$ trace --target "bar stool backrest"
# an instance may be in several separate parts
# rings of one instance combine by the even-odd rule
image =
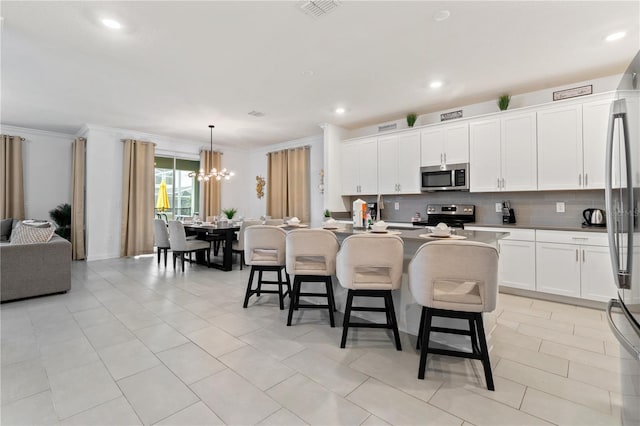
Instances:
[[[335,274],[336,268],[336,256],[339,246],[336,235],[331,231],[319,229],[300,229],[288,232],[286,238],[286,268],[288,273],[294,275],[331,275]]]
[[[286,231],[281,228],[275,226],[261,225],[253,225],[245,229],[244,236],[244,242],[245,262],[249,265],[285,265],[286,241]]]

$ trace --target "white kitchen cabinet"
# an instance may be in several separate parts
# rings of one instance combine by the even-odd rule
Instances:
[[[452,164],[465,163],[469,162],[469,127],[467,122],[462,123],[456,123],[433,126],[426,128],[421,131],[421,166],[435,166],[447,164]]]
[[[537,291],[574,297],[580,297],[580,267],[579,246],[571,244],[562,244],[554,243],[536,242],[536,255],[537,265],[536,269],[537,283]]]
[[[481,227],[467,226],[465,230],[476,230],[494,232],[509,232],[510,235],[498,241],[499,257],[498,284],[503,287],[509,287],[530,290],[536,290],[536,261],[535,231],[531,229],[521,229]]]
[[[536,231],[537,290],[550,293],[601,301],[606,301],[615,296],[615,287],[610,265],[607,234],[601,233],[550,231]]]
[[[570,104],[559,107],[541,110],[537,112],[537,138],[538,160],[538,190],[578,189],[583,187],[582,110],[582,104]]]
[[[475,192],[514,191],[537,190],[536,126],[536,113],[506,114],[502,117],[470,122],[470,191]]]
[[[377,138],[366,138],[355,141],[344,143],[341,149],[342,159],[342,195],[368,195],[377,194],[378,190],[378,165]]]
[[[416,130],[378,138],[378,189],[380,194],[416,194],[420,193],[420,176],[419,172],[420,164],[420,132]]]
[[[583,171],[584,177],[583,188],[592,189],[602,189],[605,185],[605,161],[607,136],[609,116],[613,98],[608,98],[583,104]],[[616,159],[614,164],[617,164],[619,160],[619,154],[616,150]],[[618,138],[617,128],[615,132],[614,140]]]

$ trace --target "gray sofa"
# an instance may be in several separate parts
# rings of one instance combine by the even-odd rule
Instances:
[[[69,291],[71,284],[71,275],[72,247],[70,242],[54,234],[49,242],[32,244],[14,245],[7,243],[0,244],[0,302]]]

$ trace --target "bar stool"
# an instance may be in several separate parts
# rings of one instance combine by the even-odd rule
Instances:
[[[408,272],[410,291],[418,303],[423,306],[418,337],[418,342],[421,352],[418,379],[424,379],[428,353],[482,360],[488,390],[494,391],[494,386],[482,315],[483,312],[490,312],[495,309],[497,298],[497,285],[498,253],[495,247],[484,243],[453,240],[455,241],[437,241],[424,244],[419,248],[410,263]],[[472,352],[456,351],[429,347],[430,332],[444,333],[470,336]],[[444,327],[432,327],[432,317],[458,318],[468,320],[469,331]]]
[[[251,295],[255,294],[259,296],[263,293],[271,293],[279,295],[279,301],[280,309],[284,310],[284,297],[291,292],[289,277],[285,272],[286,281],[282,281],[282,271],[285,267],[286,233],[283,229],[274,226],[262,225],[254,225],[246,228],[244,234],[244,257],[247,264],[251,266],[251,271],[247,286],[243,307],[247,308],[248,302]],[[267,281],[262,278],[263,272],[277,272],[278,281]],[[278,285],[278,290],[262,290],[262,284]],[[254,274],[258,270],[258,280],[256,289],[252,289]],[[286,285],[288,291],[284,292],[282,287]]]
[[[392,291],[400,288],[402,280],[403,256],[404,245],[402,239],[394,235],[357,234],[348,237],[344,240],[336,259],[336,272],[341,286],[348,290],[343,326],[342,338],[340,347],[345,348],[349,327],[372,328],[380,328],[391,329],[394,334],[397,351],[402,351],[392,295]],[[377,323],[350,322],[351,311],[384,312],[386,315],[386,324]],[[383,297],[385,302],[385,308],[360,306],[352,307],[353,297]]]
[[[187,240],[187,239],[184,227],[182,223],[178,221],[169,221],[169,237],[170,247],[173,253],[173,267],[175,270],[176,262],[176,258],[180,255],[182,271],[184,273],[185,252],[190,254],[194,252],[202,251],[206,254],[207,266],[210,262],[210,246],[209,242],[201,240]]]
[[[244,247],[244,237],[245,231],[247,227],[257,225],[262,225],[261,221],[257,220],[244,220],[242,223],[238,232],[238,240],[232,242],[232,252],[240,255],[240,269],[242,270],[245,262]]]
[[[161,254],[164,253],[164,263],[165,269],[167,265],[167,261],[168,249],[170,249],[169,234],[167,228],[167,223],[162,219],[154,219],[154,244],[157,248],[157,262],[159,266],[161,259]]]
[[[286,270],[289,275],[293,275],[293,287],[287,322],[287,326],[291,325],[293,311],[302,308],[328,309],[331,328],[335,326],[334,319],[335,301],[333,292],[332,277],[336,270],[336,256],[339,246],[337,238],[333,232],[320,229],[291,230],[286,237]],[[301,285],[302,283],[325,282],[326,293],[301,293]],[[311,297],[327,297],[327,305],[309,304],[300,304],[300,296]]]

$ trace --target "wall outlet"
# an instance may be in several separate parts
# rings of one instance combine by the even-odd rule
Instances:
[[[564,213],[565,211],[565,202],[557,202],[556,205],[556,212],[559,213]]]
[[[399,210],[399,202],[394,202],[394,208],[395,210]]]
[[[502,203],[495,203],[495,212],[497,213],[501,213],[502,211]]]

